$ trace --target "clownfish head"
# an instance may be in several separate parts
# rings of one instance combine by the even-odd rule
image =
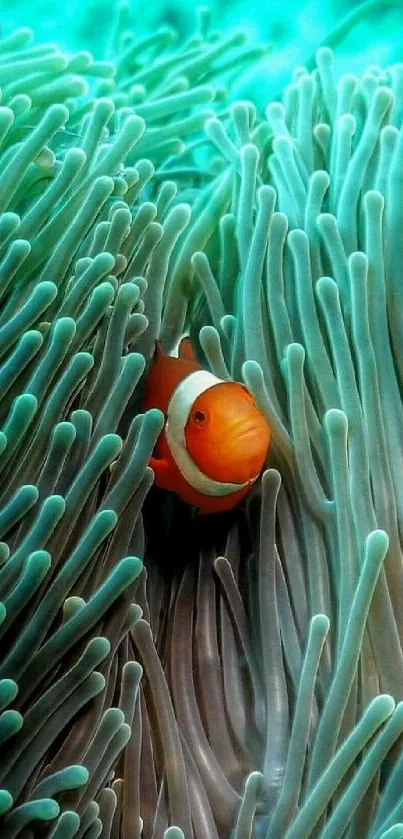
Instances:
[[[266,458],[271,436],[268,424],[263,414],[258,408],[250,391],[242,384],[235,382],[220,382],[206,389],[196,397],[190,407],[184,431],[184,435],[187,451],[192,460],[203,474],[216,481],[237,484],[253,483],[261,472]]]

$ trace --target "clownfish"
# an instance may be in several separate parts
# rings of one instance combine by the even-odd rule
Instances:
[[[252,395],[245,385],[234,381],[223,381],[204,369],[196,360],[190,340],[187,336],[180,343],[178,358],[164,355],[159,341],[146,379],[142,410],[157,408],[163,412],[166,421],[157,441],[149,464],[154,472],[156,485],[177,495],[188,504],[196,506],[201,514],[215,513],[231,509],[246,495],[262,470],[270,444],[271,432],[265,417],[256,405]]]

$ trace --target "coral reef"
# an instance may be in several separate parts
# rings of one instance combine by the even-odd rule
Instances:
[[[124,6],[111,45],[114,62],[96,61],[85,51],[67,58],[54,45],[32,45],[30,30],[18,30],[0,42],[0,600],[0,743],[0,834],[3,839],[141,839],[259,838],[396,839],[403,836],[401,736],[403,732],[402,409],[401,310],[403,66],[370,67],[360,79],[346,74],[336,84],[331,50],[320,49],[314,71],[299,67],[281,102],[269,103],[263,117],[250,102],[227,103],[224,84],[263,53],[237,33],[224,37],[208,29],[208,16],[201,12],[199,32],[178,47],[164,27],[139,41],[129,35]],[[200,522],[187,507],[154,487],[148,461],[164,419],[158,411],[138,413],[144,373],[158,335],[167,352],[189,330],[201,359],[221,378],[244,378],[271,424],[274,437],[267,470],[241,509]]]

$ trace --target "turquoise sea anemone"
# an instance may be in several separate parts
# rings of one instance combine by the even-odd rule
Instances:
[[[299,66],[280,100],[268,101],[264,112],[251,101],[230,98],[236,78],[266,53],[238,31],[223,35],[210,29],[207,11],[201,9],[198,32],[178,44],[168,26],[135,39],[122,4],[106,62],[83,51],[67,56],[52,44],[33,44],[30,29],[17,29],[0,41],[0,654],[0,836],[4,839],[262,839],[398,839],[403,837],[403,670],[402,313],[403,65],[371,66],[361,76],[339,75],[329,46],[318,49],[315,68]],[[230,513],[199,520],[184,504],[155,487],[148,463],[164,419],[158,410],[139,414],[144,377],[157,337],[169,353],[187,331],[205,365],[222,378],[244,379],[270,423],[274,435],[266,470],[243,506]]]

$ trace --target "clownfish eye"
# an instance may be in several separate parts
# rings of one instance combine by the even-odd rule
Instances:
[[[194,412],[193,417],[194,420],[197,425],[201,426],[206,421],[207,417],[204,411],[198,409]]]

